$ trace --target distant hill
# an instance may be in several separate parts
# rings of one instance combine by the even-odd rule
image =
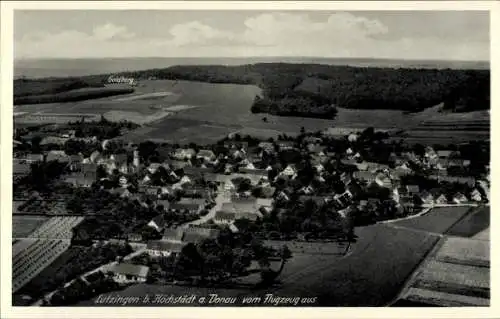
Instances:
[[[157,67],[144,70],[119,72],[117,73],[141,79],[155,78],[160,79],[196,81],[215,83],[250,84],[258,85],[262,90],[264,95],[256,97],[251,111],[255,113],[266,113],[285,116],[317,117],[330,119],[335,117],[337,107],[356,109],[389,109],[418,112],[443,102],[444,108],[457,112],[465,112],[490,109],[490,69],[413,68],[422,64],[428,67],[440,63],[435,61],[410,61],[353,59],[283,58],[304,61],[308,59],[318,61],[329,61],[330,64],[269,62],[265,63],[237,64],[252,59],[202,59],[203,64],[191,64],[201,59],[171,59],[170,62],[183,62],[188,61],[188,65],[177,65],[166,67],[161,67],[168,59],[157,58]],[[388,67],[332,65],[336,63],[366,65],[390,65]],[[86,81],[101,78],[106,75],[79,77]],[[128,59],[111,59],[109,63],[117,65]],[[152,59],[138,59],[145,65],[151,63]],[[225,61],[227,65],[207,63]],[[93,60],[74,60],[83,61],[88,64]],[[47,59],[48,65],[55,62]],[[396,67],[403,63],[405,68]],[[102,73],[109,69],[103,68]]]
[[[490,105],[490,70],[472,70],[392,68],[338,66],[319,64],[258,63],[238,66],[210,65],[186,65],[140,71],[125,72],[126,75],[141,78],[155,77],[159,79],[186,80],[219,83],[254,84],[262,88],[264,96],[256,98],[251,112],[293,116],[305,116],[331,118],[335,113],[334,107],[361,109],[394,109],[412,112],[417,112],[444,102],[444,109],[463,112],[488,109]]]
[[[296,63],[319,64],[345,66],[368,67],[410,68],[461,69],[491,69],[488,61],[450,61],[428,60],[407,60],[360,58],[334,58],[312,57],[251,57],[237,58],[231,57],[209,58],[182,58],[147,57],[145,58],[97,58],[75,59],[18,59],[14,61],[14,72],[16,79],[23,76],[29,78],[60,77],[66,77],[92,75],[107,73],[142,70],[157,68],[165,68],[177,65],[228,65],[232,66],[261,63]]]

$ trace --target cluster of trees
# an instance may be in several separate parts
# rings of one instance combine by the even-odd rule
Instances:
[[[283,116],[314,117],[319,118],[333,119],[336,116],[337,110],[335,106],[330,102],[321,97],[302,92],[290,92],[286,96],[272,97],[274,98],[256,96],[251,107],[251,113],[266,113],[274,115]]]
[[[383,199],[383,200],[376,198],[378,200],[369,200],[366,206],[362,207],[363,208],[354,207],[350,214],[352,219],[352,223],[356,226],[368,225],[376,223],[378,221],[388,220],[403,216],[404,212],[397,207],[397,203],[395,201],[388,199]]]
[[[104,87],[104,85],[101,81],[94,79],[93,80],[78,78],[50,78],[46,79],[18,79],[14,80],[14,98],[40,95],[61,93],[72,90],[88,88],[97,88]]]
[[[347,108],[378,109],[395,109],[415,112],[445,102],[445,108],[463,111],[468,111],[489,108],[490,71],[486,70],[417,69],[369,68],[312,64],[258,63],[253,65],[231,66],[176,66],[164,69],[131,72],[130,75],[143,78],[152,76],[162,79],[176,79],[221,83],[255,84],[263,89],[263,99],[255,101],[253,110],[263,112],[267,109],[272,109],[274,114],[293,115],[293,108],[301,107],[306,101],[312,104],[309,109],[323,108],[327,104]],[[329,101],[319,105],[310,95]],[[322,113],[314,110],[311,114],[318,116]],[[326,112],[325,118],[331,118],[331,112]],[[288,101],[281,102],[282,98]],[[302,95],[308,93],[307,97]]]
[[[233,233],[227,228],[223,228],[217,239],[207,239],[195,244],[187,244],[182,250],[175,264],[174,273],[175,278],[183,279],[197,277],[202,282],[220,283],[230,278],[249,274],[248,268],[253,260],[257,261],[262,269],[269,269],[270,258],[275,257],[282,257],[283,263],[291,257],[291,251],[285,246],[280,251],[264,246],[262,242],[256,239],[246,226],[246,229],[242,224],[248,224],[248,221],[243,220],[238,224],[241,228],[238,234]],[[262,279],[267,280],[264,276],[267,272],[261,272]]]
[[[75,137],[79,138],[83,138],[96,136],[97,139],[103,141],[101,140],[111,139],[117,137],[121,135],[123,130],[131,130],[135,129],[139,127],[139,125],[129,121],[124,121],[116,122],[110,121],[101,116],[101,119],[98,121],[94,121],[90,122],[83,119],[81,121],[71,122],[67,124],[67,129],[71,129],[75,130]]]
[[[80,278],[75,279],[75,281],[68,286],[60,289],[53,294],[50,299],[44,306],[67,306],[75,304],[83,300],[87,300],[104,293],[120,289],[120,285],[113,280],[112,276],[99,272],[98,278],[88,284]]]
[[[176,280],[192,282],[198,284],[216,284],[225,282],[231,278],[250,274],[249,267],[252,261],[257,261],[262,269],[252,269],[251,272],[265,272],[269,266],[270,258],[281,258],[284,263],[293,256],[291,252],[285,245],[279,251],[263,245],[261,241],[254,237],[254,224],[244,218],[236,221],[240,233],[232,233],[228,228],[222,228],[218,237],[213,239],[206,239],[197,243],[186,244],[178,256],[160,257],[150,257],[146,253],[135,257],[130,261],[135,264],[151,267],[148,282],[169,282]]]
[[[18,180],[13,184],[13,189],[14,193],[18,193],[22,190],[27,188],[32,191],[45,192],[52,190],[54,184],[65,172],[67,164],[56,161],[49,161],[47,162],[39,162],[31,164],[30,169],[30,173]]]
[[[84,190],[86,194],[75,194],[71,196],[66,205],[67,210],[76,213],[80,213],[88,216],[83,222],[74,228],[75,240],[89,240],[117,238],[126,238],[128,232],[133,230],[141,225],[145,225],[153,218],[157,216],[160,212],[149,205],[146,207],[137,201],[124,201],[123,199],[104,190]]]
[[[59,78],[37,79],[18,79],[14,80],[14,105],[50,103],[80,101],[90,99],[106,97],[122,94],[128,94],[135,91],[131,88],[114,88],[104,87],[103,81],[98,77],[93,78],[87,77],[85,78]]]
[[[276,231],[281,239],[288,239],[295,238],[331,240],[352,240],[354,232],[353,228],[354,224],[350,223],[349,219],[343,217],[330,205],[317,203],[315,200],[295,201],[292,199],[286,204],[275,208],[270,215],[264,216],[261,222],[262,230],[266,233],[271,234]]]

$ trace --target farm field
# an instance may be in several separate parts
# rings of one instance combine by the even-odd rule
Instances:
[[[288,241],[278,241],[266,240],[263,245],[274,247],[278,249],[285,245],[294,253],[294,256],[299,255],[329,255],[328,259],[336,255],[342,255],[346,250],[347,244],[330,243],[310,242]]]
[[[319,297],[319,305],[324,306],[383,306],[396,295],[403,283],[437,241],[438,237],[433,235],[398,229],[380,225],[357,228],[358,242],[353,244],[352,252],[347,257],[320,263],[304,260],[309,266],[300,271],[287,275],[286,270],[281,279],[284,287],[276,293],[288,295],[309,295],[314,294]],[[388,256],[398,256],[392,259]],[[388,258],[379,258],[386,255]]]
[[[53,280],[59,276],[62,269],[79,253],[79,249],[70,248],[63,253],[56,259],[50,264],[46,267],[36,276],[22,288],[19,290],[18,295],[27,294],[36,296],[40,296],[44,293],[51,292],[46,288],[48,287],[47,283]],[[66,282],[72,279],[69,278],[63,278],[62,281]]]
[[[434,208],[428,213],[418,218],[408,219],[394,222],[393,225],[436,233],[444,233],[451,227],[471,210],[471,207],[437,207],[439,208]]]
[[[393,306],[397,306],[415,302],[440,306],[488,306],[490,302],[490,250],[489,236],[483,235],[489,228],[489,218],[483,218],[489,215],[489,210],[485,207],[478,207],[467,214],[454,225],[445,235],[440,242],[412,276],[399,299]],[[484,217],[479,220],[483,229],[480,233],[482,240],[469,238],[476,233],[477,215]],[[456,228],[461,231],[450,231]],[[470,229],[475,229],[471,233]]]
[[[490,241],[490,229],[489,227],[487,228],[473,236],[472,238],[478,240],[486,241]]]
[[[134,112],[122,114],[120,118],[138,119],[141,124],[151,120],[154,128],[146,133],[133,135],[145,139],[182,142],[211,143],[232,132],[242,130],[241,134],[254,134],[264,138],[275,137],[279,131],[291,135],[299,132],[302,127],[309,131],[317,131],[333,127],[342,128],[363,129],[370,126],[381,129],[410,129],[406,143],[443,143],[460,142],[477,138],[478,134],[467,125],[481,121],[480,126],[489,123],[489,112],[475,112],[462,114],[438,113],[439,107],[431,108],[419,113],[407,114],[401,111],[387,110],[360,110],[339,108],[335,120],[294,117],[282,117],[265,114],[251,114],[250,107],[255,96],[261,93],[260,88],[252,85],[218,84],[189,81],[145,80],[135,87],[135,93],[119,96],[76,102],[16,106],[16,112],[39,113],[82,113],[115,115],[120,112]],[[455,123],[450,121],[464,122],[465,126],[459,131],[456,126],[452,131],[429,131],[427,128],[434,123]],[[173,130],[172,127],[177,127],[176,122],[185,120],[194,121],[192,125],[184,130]],[[160,111],[173,112],[170,116],[160,119],[154,114]],[[483,130],[480,138],[488,138],[488,130]],[[207,122],[212,123],[210,128],[201,126]],[[417,127],[422,121],[426,121],[425,127]],[[397,141],[403,137],[394,137]],[[263,121],[264,116],[268,121]]]
[[[12,217],[12,238],[23,238],[27,237],[37,228],[50,218],[39,216],[21,216],[17,215]]]
[[[435,303],[440,306],[454,307],[463,306],[489,306],[489,299],[466,296],[446,293],[422,289],[416,288],[411,288],[408,293],[406,300],[413,302]]]
[[[459,222],[449,229],[447,233],[448,235],[464,237],[472,237],[489,227],[490,223],[490,207],[489,206],[485,207],[481,207],[476,209],[470,214],[465,217]]]
[[[489,246],[489,242],[480,240],[474,240],[456,237],[450,237],[446,239],[441,248],[436,254],[435,258],[440,261],[457,263],[467,265],[472,265],[488,267],[490,262]]]
[[[470,287],[489,288],[489,269],[484,267],[476,267],[432,260],[428,262],[420,272],[418,279],[429,281],[444,282],[464,286],[464,288]]]
[[[133,122],[137,124],[144,124],[159,120],[172,114],[171,112],[159,111],[152,114],[142,114],[138,112],[128,111],[118,111],[114,110],[116,111],[111,111],[107,112],[103,115],[107,120],[112,121],[118,122],[123,121],[129,121]]]

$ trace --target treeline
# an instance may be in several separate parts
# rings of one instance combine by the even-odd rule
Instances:
[[[251,113],[268,113],[273,115],[284,116],[312,117],[333,119],[337,112],[336,107],[324,99],[319,96],[312,96],[308,94],[300,94],[296,92],[283,97],[263,98],[256,96],[251,107]]]
[[[134,89],[130,88],[106,88],[90,88],[66,91],[65,92],[45,94],[39,95],[30,95],[26,96],[14,97],[14,105],[31,104],[55,103],[68,102],[73,102],[86,100],[91,99],[101,98],[124,94],[129,94],[134,92]]]
[[[98,78],[90,79],[68,78],[51,78],[47,79],[18,79],[14,80],[14,98],[50,94],[56,94],[72,90],[87,88],[95,88],[104,87],[104,83]]]
[[[154,77],[158,79],[185,80],[220,83],[253,84],[263,88],[263,96],[261,100],[256,99],[255,111],[263,111],[270,109],[277,114],[295,113],[288,110],[295,107],[301,109],[305,99],[310,99],[312,94],[328,101],[327,105],[333,105],[346,108],[377,109],[394,109],[415,112],[445,102],[445,107],[458,111],[489,109],[490,70],[415,69],[336,66],[316,64],[260,63],[251,65],[231,66],[176,66],[164,69],[130,72],[125,74],[139,78]],[[322,108],[324,104],[318,104],[312,99],[310,109]],[[316,112],[305,111],[314,116]],[[296,103],[289,103],[293,99],[297,99]]]

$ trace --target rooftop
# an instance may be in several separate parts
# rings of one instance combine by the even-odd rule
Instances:
[[[154,241],[149,241],[147,245],[147,249],[160,251],[179,252],[181,251],[185,244],[181,243],[173,242],[162,240],[156,240]]]
[[[146,277],[149,271],[149,267],[140,265],[129,264],[125,263],[121,263],[121,264],[114,265],[109,268],[109,271],[119,274],[129,275],[141,277]]]

